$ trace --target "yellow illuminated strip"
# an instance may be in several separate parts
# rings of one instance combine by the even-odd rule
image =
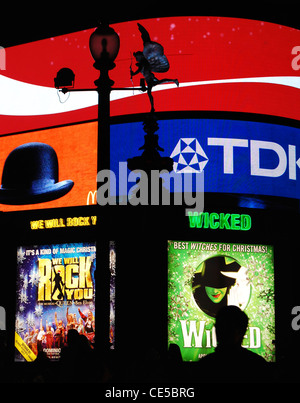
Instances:
[[[33,361],[37,358],[35,354],[33,352],[16,332],[15,333],[15,346],[24,358],[29,362]]]
[[[31,230],[51,229],[54,228],[77,227],[95,226],[97,222],[97,216],[87,216],[83,217],[81,216],[79,217],[56,218],[50,219],[43,219],[32,221],[30,221],[30,226]]]

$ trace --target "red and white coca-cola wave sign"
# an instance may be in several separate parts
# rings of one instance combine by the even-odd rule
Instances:
[[[170,64],[170,70],[166,73],[156,73],[158,78],[177,78],[180,84],[178,89],[174,84],[163,84],[154,88],[155,107],[158,112],[169,111],[228,111],[266,114],[300,120],[300,30],[261,21],[223,17],[191,17],[190,16],[150,19],[139,21],[149,32],[152,40],[162,44]],[[93,67],[93,61],[89,49],[89,38],[93,30],[85,30],[79,32],[26,44],[5,49],[6,64],[5,69],[0,71],[0,135],[95,119],[97,119],[97,104],[98,100],[96,92],[79,92],[71,93],[68,99],[60,99],[54,86],[54,78],[61,67],[70,67],[75,73],[75,88],[94,88],[94,80],[98,78],[98,72]],[[136,20],[112,25],[120,37],[120,50],[116,61],[116,68],[109,74],[115,82],[115,87],[131,87],[130,66],[135,70],[135,61],[133,53],[144,48]],[[150,108],[149,100],[146,93],[138,91],[120,91],[116,90],[111,92],[111,116],[148,112]],[[135,86],[139,86],[139,75],[133,78]]]

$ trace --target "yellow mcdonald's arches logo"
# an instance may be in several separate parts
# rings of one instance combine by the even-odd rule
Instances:
[[[96,204],[97,200],[97,191],[89,191],[87,198],[87,203],[86,203],[87,205]]]
[[[19,335],[19,334],[15,332],[15,346],[24,358],[29,362],[34,361],[37,357],[33,352],[27,345]]]

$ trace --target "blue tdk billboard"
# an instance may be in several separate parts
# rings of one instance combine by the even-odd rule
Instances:
[[[159,146],[165,150],[160,155],[171,157],[174,162],[171,174],[173,180],[178,175],[188,175],[195,176],[202,173],[204,179],[204,191],[286,197],[300,199],[300,128],[270,123],[236,120],[212,119],[170,119],[158,121]],[[111,170],[115,173],[118,183],[120,164],[135,156],[142,155],[138,148],[143,144],[144,134],[141,121],[111,125]],[[122,186],[117,186],[117,193],[122,197]],[[177,182],[168,180],[167,185]]]

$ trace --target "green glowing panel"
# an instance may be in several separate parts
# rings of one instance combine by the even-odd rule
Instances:
[[[273,246],[263,245],[205,242],[168,241],[168,311],[169,315],[168,328],[168,342],[177,344],[180,348],[184,361],[198,361],[202,356],[213,352],[217,344],[216,334],[214,325],[217,312],[223,305],[237,305],[249,316],[249,325],[243,342],[243,346],[261,355],[268,361],[275,361],[275,312],[274,289],[274,269]]]

